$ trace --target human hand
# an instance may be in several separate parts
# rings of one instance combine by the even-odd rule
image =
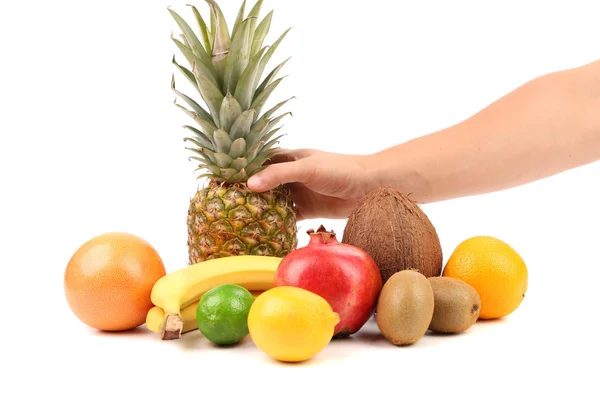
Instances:
[[[250,189],[256,192],[263,192],[284,184],[291,190],[291,196],[297,207],[297,220],[320,218],[347,218],[358,202],[368,191],[375,188],[377,182],[373,175],[369,156],[335,154],[311,149],[301,149],[299,150],[282,150],[263,171],[249,179],[248,184]]]

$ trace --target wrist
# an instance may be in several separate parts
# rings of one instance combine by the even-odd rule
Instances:
[[[392,166],[384,155],[379,153],[360,156],[358,164],[363,172],[363,180],[365,193],[380,187],[397,187],[397,182],[395,182],[397,175],[398,166]]]
[[[380,163],[376,154],[371,154],[367,155],[362,155],[358,156],[358,164],[360,168],[363,173],[364,181],[369,187],[370,190],[377,186],[381,185],[380,172],[379,174],[380,167]]]
[[[413,200],[419,202],[426,202],[431,195],[431,187],[424,175],[417,168],[417,163],[411,160],[410,155],[405,153],[404,145],[400,145],[391,149],[365,156],[361,159],[361,164],[365,171],[367,177],[368,189],[371,190],[381,187],[390,187],[395,189],[410,197]]]

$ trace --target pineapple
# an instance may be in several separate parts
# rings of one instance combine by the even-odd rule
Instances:
[[[263,20],[258,19],[263,0],[259,0],[245,18],[246,1],[243,2],[231,31],[218,4],[213,0],[206,0],[211,10],[210,29],[196,7],[191,5],[197,32],[174,10],[168,9],[181,31],[181,40],[171,37],[188,64],[186,68],[173,57],[172,63],[197,91],[206,107],[176,89],[174,75],[171,86],[176,95],[175,105],[193,119],[196,126],[184,126],[191,134],[184,140],[191,145],[185,148],[195,154],[189,158],[198,163],[199,179],[207,178],[207,186],[198,190],[190,202],[187,218],[189,263],[193,264],[209,259],[247,254],[283,257],[296,248],[298,243],[295,208],[288,191],[283,186],[264,193],[253,193],[245,184],[250,177],[265,168],[265,163],[278,152],[280,122],[288,113],[274,116],[290,99],[283,101],[266,111],[262,111],[270,96],[284,78],[276,78],[287,60],[281,63],[263,78],[266,66],[289,30],[285,31],[271,46],[262,46],[271,26],[272,10]],[[178,104],[178,98],[186,103],[188,107]]]

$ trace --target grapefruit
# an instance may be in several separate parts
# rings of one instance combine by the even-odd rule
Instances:
[[[151,299],[151,290],[156,281],[166,274],[162,259],[152,245],[140,237],[128,233],[112,232],[97,236],[87,241],[77,249],[68,262],[64,277],[64,288],[66,299],[70,308],[77,318],[90,327],[104,331],[121,331],[133,329],[144,323],[148,312],[153,306]]]

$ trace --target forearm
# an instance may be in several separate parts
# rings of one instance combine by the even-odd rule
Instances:
[[[378,184],[392,186],[412,194],[412,198],[424,203],[501,190],[538,180],[600,159],[600,61],[579,68],[550,74],[530,81],[461,123],[438,132],[412,140],[371,156]]]

